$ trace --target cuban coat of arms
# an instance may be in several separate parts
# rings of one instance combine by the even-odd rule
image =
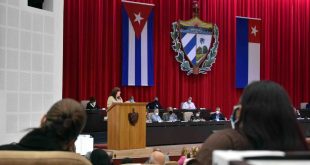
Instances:
[[[172,30],[171,34],[172,42],[172,48],[176,53],[175,59],[180,63],[181,70],[187,72],[187,75],[196,74],[207,74],[208,71],[211,71],[212,64],[215,63],[218,45],[219,44],[218,39],[219,33],[218,28],[215,24],[204,22],[198,18],[198,4],[194,3],[193,7],[194,11],[193,18],[185,21],[181,20],[172,23]]]

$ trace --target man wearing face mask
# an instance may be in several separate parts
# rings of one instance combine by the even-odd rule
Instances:
[[[158,100],[158,97],[155,97],[153,102],[148,103],[146,107],[148,109],[162,109],[162,108]]]
[[[126,101],[126,103],[135,103],[134,98],[134,96],[131,96],[129,100]]]
[[[216,107],[216,109],[215,113],[211,114],[210,119],[210,120],[217,121],[221,121],[225,120],[225,116],[220,112],[220,107]]]
[[[152,122],[162,122],[162,120],[160,116],[159,115],[159,111],[160,110],[156,109],[155,108],[154,113],[151,117]]]
[[[194,103],[192,101],[192,97],[190,97],[189,96],[188,101],[184,102],[182,105],[181,109],[196,109],[196,107]]]
[[[168,107],[167,109],[168,113],[167,112],[163,114],[163,120],[166,121],[170,122],[174,122],[178,120],[177,116],[174,112],[173,114],[173,108],[172,107]]]
[[[96,104],[96,100],[95,97],[90,97],[90,99],[88,100],[90,100],[87,104],[86,109],[91,110],[95,110],[99,109],[99,107],[97,103]]]

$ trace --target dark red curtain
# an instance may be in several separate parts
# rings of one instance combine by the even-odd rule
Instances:
[[[154,96],[158,96],[164,107],[170,106],[179,107],[181,102],[191,96],[198,107],[205,107],[213,109],[217,106],[221,107],[226,116],[230,115],[232,106],[237,103],[242,91],[235,88],[235,62],[236,16],[252,17],[261,18],[263,27],[261,49],[261,78],[273,80],[283,85],[290,95],[295,106],[299,107],[299,102],[310,101],[310,29],[310,1],[304,0],[199,0],[201,20],[218,24],[220,34],[219,38],[220,42],[216,62],[212,67],[212,71],[205,75],[188,76],[180,70],[179,65],[174,58],[175,54],[172,50],[170,37],[171,23],[179,19],[186,20],[192,18],[192,0],[139,0],[139,2],[155,3],[155,15],[154,30],[155,42],[154,46],[155,54],[155,87],[121,87],[123,99],[128,99],[132,94],[136,101],[146,102],[152,100]],[[99,104],[105,107],[107,98],[112,88],[121,85],[121,0],[65,0],[64,11],[64,56],[63,97],[70,97],[79,100],[86,99],[90,96],[95,96]]]

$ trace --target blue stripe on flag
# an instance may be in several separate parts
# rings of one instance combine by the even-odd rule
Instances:
[[[236,37],[237,41],[236,52],[236,87],[239,88],[244,88],[248,83],[248,19],[238,18],[237,19],[237,29],[237,33]]]
[[[141,37],[139,38],[135,37],[135,86],[141,86]]]
[[[192,38],[189,43],[185,46],[184,50],[186,54],[189,54],[192,49],[196,46],[196,34],[195,37]]]
[[[153,22],[154,12],[152,11],[148,19],[148,33],[147,31],[148,39],[148,46],[147,44],[148,50],[148,86],[153,86],[154,84],[154,65],[153,58],[154,54],[153,49]]]
[[[122,66],[122,85],[128,85],[128,50],[129,44],[128,46],[129,40],[129,36],[128,32],[129,28],[129,19],[127,13],[126,13],[124,5],[122,7],[122,27],[123,25],[122,32],[122,36],[123,34],[122,41],[122,48],[123,46],[122,53],[123,57]]]

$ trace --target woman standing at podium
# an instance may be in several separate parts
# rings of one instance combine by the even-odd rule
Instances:
[[[112,103],[116,102],[121,103],[123,103],[123,101],[120,95],[121,93],[120,88],[118,87],[114,87],[111,92],[110,96],[108,97],[107,104],[107,108],[109,108],[112,104]]]

